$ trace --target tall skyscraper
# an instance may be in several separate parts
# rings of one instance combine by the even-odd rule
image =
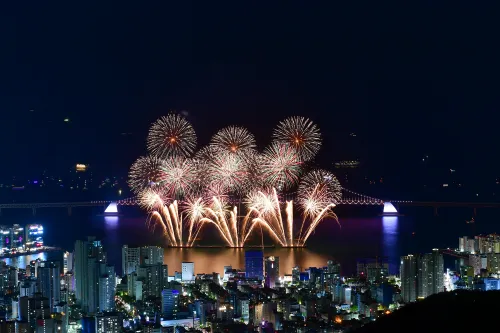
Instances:
[[[252,250],[254,251],[245,251],[245,274],[246,278],[256,279],[263,280],[264,275],[263,272],[263,251],[258,251]]]
[[[432,253],[425,254],[418,258],[418,297],[424,298],[437,293],[444,291],[444,263],[442,254],[435,248]]]
[[[129,245],[124,245],[122,249],[122,275],[124,276],[132,273],[136,271],[140,264],[140,248],[131,248],[127,246]]]
[[[81,305],[82,311],[88,313],[95,313],[101,311],[100,307],[103,303],[104,307],[108,307],[109,301],[106,297],[101,303],[100,295],[108,295],[113,290],[100,286],[100,282],[111,283],[107,286],[115,285],[116,281],[111,281],[110,275],[114,276],[114,268],[111,275],[111,271],[110,267],[106,265],[106,254],[100,241],[90,236],[87,241],[77,241],[75,244],[74,258],[75,276],[75,284],[77,303]]]
[[[77,302],[83,306],[83,303],[88,293],[88,285],[86,282],[86,278],[88,275],[88,265],[89,249],[89,245],[87,241],[76,240],[75,245],[74,251],[75,265],[75,286],[76,296]]]
[[[265,262],[265,286],[269,288],[275,288],[277,283],[278,281],[279,283],[279,257],[269,256],[271,257],[266,257]]]
[[[189,282],[194,281],[194,263],[192,262],[182,262],[182,281],[185,282]]]
[[[143,265],[150,265],[163,264],[163,261],[164,249],[160,247],[156,246],[148,246],[146,247],[141,247],[140,250],[140,264]]]
[[[294,284],[298,284],[300,281],[300,268],[297,266],[296,266],[292,268],[292,283]]]
[[[419,298],[424,298],[436,293],[444,291],[444,262],[442,254],[440,254],[438,249],[434,249],[432,253],[414,256],[412,255],[405,256],[401,258],[401,269],[400,273],[401,277],[401,291],[404,302],[412,302]]]
[[[168,284],[168,265],[156,264],[154,265],[141,265],[137,272],[137,280],[142,281],[142,293],[141,297],[147,297],[149,296],[160,297],[163,289],[167,288]],[[135,295],[137,299],[140,295]],[[128,276],[132,276],[132,274]]]
[[[56,304],[60,302],[60,291],[61,287],[60,280],[60,267],[58,262],[41,262],[38,268],[37,276],[39,292],[43,295],[41,296],[48,298],[49,302],[49,306],[52,311],[55,308]]]
[[[105,265],[104,267],[101,267],[101,274],[99,280],[99,311],[103,311],[108,312],[113,311],[115,308],[116,281],[116,276],[114,266]]]
[[[73,260],[74,254],[70,252],[65,252],[63,255],[63,273],[65,274],[68,272],[73,272]]]
[[[168,319],[176,319],[179,292],[177,290],[171,289],[166,289],[162,291],[162,314]]]
[[[36,321],[40,319],[49,319],[51,316],[51,311],[48,298],[43,297],[41,293],[35,293],[34,297],[20,297],[19,302],[19,308],[18,315],[20,321],[28,322],[33,330],[36,328]]]
[[[124,245],[122,249],[122,275],[127,275],[132,273],[136,271],[142,265],[150,265],[163,264],[163,259],[164,249],[160,247],[156,246],[137,247],[137,248],[128,247],[128,245]]]
[[[416,300],[417,292],[417,257],[411,255],[401,257],[400,275],[401,279],[401,295],[404,302],[412,302]]]

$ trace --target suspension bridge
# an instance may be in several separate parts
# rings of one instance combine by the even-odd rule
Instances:
[[[120,206],[137,206],[139,203],[137,198],[133,197],[114,201],[108,200],[81,202],[73,202],[37,203],[16,203],[0,204],[0,216],[3,210],[10,209],[27,209],[31,210],[33,215],[36,215],[38,209],[47,208],[66,208],[68,212],[71,216],[73,208],[82,207],[105,207],[104,212],[106,214],[117,214]],[[396,209],[391,202],[386,201],[355,192],[348,189],[342,188],[342,194],[341,198],[336,205],[378,206],[383,206],[383,214],[394,215],[398,213]],[[296,193],[289,193],[282,196],[282,201],[288,201],[292,200],[296,197]],[[236,198],[229,200],[233,203],[237,203],[241,202],[242,198]]]

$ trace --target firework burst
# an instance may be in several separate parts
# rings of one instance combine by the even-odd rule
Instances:
[[[318,152],[321,146],[321,138],[319,129],[312,121],[304,117],[291,117],[280,122],[274,131],[273,136],[274,140],[277,142],[290,145],[296,150],[301,160],[306,161],[311,160]]]
[[[215,134],[208,146],[193,154],[196,146],[196,135],[190,124],[180,115],[170,114],[157,120],[151,127],[148,138],[148,150],[152,156],[139,158],[131,167],[128,184],[137,195],[141,206],[149,212],[148,222],[152,226],[160,226],[170,246],[192,246],[205,225],[214,226],[229,247],[243,247],[257,225],[282,246],[303,246],[320,222],[328,218],[338,219],[332,210],[341,198],[341,187],[334,175],[324,170],[314,170],[302,176],[303,168],[317,153],[321,144],[319,129],[309,119],[301,117],[290,117],[279,123],[273,134],[273,142],[261,154],[257,152],[254,136],[245,128],[234,126],[226,127]],[[293,202],[285,200],[288,191],[298,185],[297,202],[303,217],[300,229],[294,230]],[[246,211],[246,215],[239,216],[240,205],[242,196],[245,198],[243,207]],[[298,231],[298,237],[293,236]]]
[[[247,160],[235,154],[224,152],[219,152],[215,151],[203,164],[201,169],[206,181],[207,186],[217,189],[221,194],[238,193],[236,194],[244,193],[249,181],[249,177],[251,174]]]
[[[255,149],[256,145],[254,136],[246,128],[235,126],[230,126],[222,129],[213,136],[210,146],[219,151],[234,153],[236,154],[245,153],[246,151]]]
[[[180,157],[171,157],[163,161],[165,162],[161,165],[162,177],[160,184],[163,189],[168,196],[174,198],[178,198],[191,193],[195,190],[197,177],[198,175],[196,166],[192,160]]]
[[[321,169],[311,171],[304,176],[301,180],[298,191],[298,200],[299,204],[306,214],[316,214],[325,206],[332,203],[337,204],[341,199],[342,189],[338,180],[331,172]]]
[[[164,160],[157,158],[153,156],[148,156],[146,157],[141,157],[134,162],[131,167],[129,172],[129,176],[128,183],[131,189],[137,194],[148,188],[156,185],[162,182],[164,176],[163,172]]]
[[[183,117],[174,113],[168,115],[160,118],[151,127],[147,140],[149,152],[153,155],[164,158],[171,156],[182,156],[186,157],[191,155],[195,149],[197,140],[195,132],[190,123]]]
[[[302,170],[301,169],[302,163],[299,158],[297,153],[293,147],[283,144],[275,143],[266,148],[266,149],[260,160],[261,175],[266,185],[276,188],[281,191],[286,190],[297,184]]]

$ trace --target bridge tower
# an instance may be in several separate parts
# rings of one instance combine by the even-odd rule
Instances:
[[[118,215],[118,209],[117,202],[111,202],[106,208],[104,212],[104,215],[109,216],[114,216]]]
[[[384,202],[383,214],[381,215],[386,216],[396,216],[400,215],[395,206],[390,202]]]

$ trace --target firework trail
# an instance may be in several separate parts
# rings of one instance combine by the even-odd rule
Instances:
[[[246,200],[247,208],[255,217],[253,221],[263,227],[281,246],[293,246],[293,205],[292,201],[286,202],[286,208],[285,210],[286,216],[284,220],[281,212],[280,201],[276,190],[274,188],[268,191],[257,191],[247,196]]]
[[[154,189],[148,189],[139,194],[139,202],[141,206],[149,211],[149,216],[147,222],[147,224],[153,227],[159,225],[162,229],[164,234],[168,241],[169,245],[174,246],[186,246],[183,242],[183,216],[179,213],[179,209],[177,201],[174,201],[167,206],[163,193]]]
[[[189,122],[183,117],[175,113],[171,113],[168,115],[160,118],[151,126],[147,141],[149,151],[152,155],[164,158],[171,156],[182,156],[187,157],[192,154],[196,146],[197,138],[194,130]]]
[[[306,216],[311,217],[320,213],[323,209],[323,208],[332,203],[337,204],[341,199],[342,189],[338,180],[333,174],[325,170],[320,169],[311,171],[302,178],[298,190],[298,200],[299,204]]]
[[[189,220],[189,224],[188,239],[186,245],[192,247],[197,237],[203,226],[203,222],[201,222],[205,209],[205,203],[203,198],[198,198],[194,200],[188,199],[185,203],[185,208],[184,212]]]
[[[286,144],[292,146],[297,152],[302,161],[309,161],[317,154],[321,146],[321,138],[319,128],[310,120],[303,117],[290,117],[280,122],[273,132],[273,138],[276,142]]]
[[[303,219],[297,242],[298,246],[303,246],[311,234],[320,222],[327,218],[332,218],[339,224],[338,217],[332,211],[336,204],[341,198],[341,187],[336,177],[331,173],[325,170],[313,170],[306,175],[302,180],[299,186],[298,197],[299,205],[303,212]],[[310,221],[309,226],[304,229],[306,220]]]

